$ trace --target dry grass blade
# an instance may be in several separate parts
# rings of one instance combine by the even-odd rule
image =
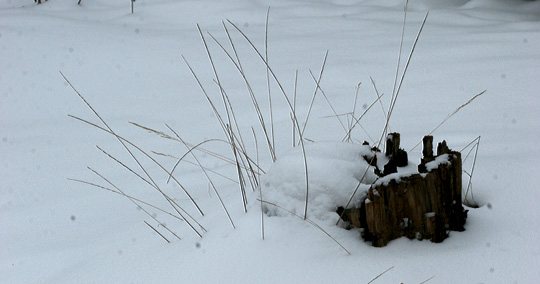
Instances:
[[[419,39],[429,15],[429,10],[425,16],[423,20],[420,28],[417,34],[414,42],[408,57],[405,67],[398,85],[397,89],[393,92],[390,106],[387,117],[386,123],[382,133],[381,138],[379,142],[379,147],[384,137],[385,137],[389,126],[389,122],[395,106],[398,96],[399,96],[402,85],[413,55]],[[405,10],[407,7],[405,5]]]
[[[150,207],[169,215],[181,221],[184,221],[184,219],[156,206],[142,200],[129,195],[122,192],[119,192],[113,189],[106,187],[93,183],[86,181],[75,179],[68,178],[68,180],[85,184],[89,185],[109,191],[123,196]]]
[[[139,147],[128,140],[122,137],[115,133],[113,133],[106,129],[93,123],[78,117],[72,115],[68,115],[71,117],[94,127],[112,135],[116,137],[136,149],[161,168],[165,172],[170,175],[170,173],[163,166],[147,153]],[[195,219],[173,200],[169,197],[161,190],[157,184],[154,184],[156,190],[158,190],[175,210],[186,222],[193,230],[198,236],[202,238],[202,236],[194,227],[183,215],[178,209],[179,208],[181,210],[200,226],[200,228],[206,231]],[[194,202],[193,198],[187,192],[181,183],[177,179],[173,177],[173,179],[184,191],[188,196],[192,202]],[[202,215],[202,211],[200,211]]]
[[[99,150],[111,159],[119,164],[129,171],[132,174],[136,176],[146,183],[153,187],[154,187],[154,184],[153,184],[142,176],[129,167],[107,152],[98,146],[96,144],[96,148]]]
[[[200,168],[203,172],[210,184],[217,196],[221,204],[224,209],[227,216],[231,224],[234,229],[236,228],[228,211],[221,197],[214,184],[212,180],[205,169],[202,165],[197,157],[189,147],[184,141],[177,133],[174,129],[172,129],[169,125],[165,124],[168,129],[181,141],[191,154]]]
[[[488,90],[484,90],[470,99],[464,104],[459,107],[450,114],[440,123],[431,131],[426,135],[430,135],[433,133],[440,127],[448,120],[462,109],[471,103],[477,98],[485,93]],[[422,143],[422,141],[419,141],[410,151],[409,149],[410,153],[412,151]]]
[[[393,101],[396,94],[397,81],[399,76],[399,72],[403,47],[405,29],[406,25],[406,21],[408,8],[408,0],[407,0],[404,7],[404,17],[402,25],[402,30],[400,42],[400,46],[398,55],[398,59],[396,69],[395,79],[393,88],[391,101]]]
[[[263,198],[262,191],[262,187],[259,187],[259,192],[261,211],[261,230],[262,240],[266,239],[265,238],[264,225],[264,214],[263,201],[262,203]],[[257,163],[259,162],[258,155],[258,146],[256,134],[252,126],[252,132],[254,139],[256,149],[257,157]]]
[[[353,124],[353,120],[352,118],[356,116],[356,111],[359,94],[360,87],[362,83],[360,82],[355,88],[355,93],[353,105],[353,108],[350,114],[352,116],[351,117],[350,121],[347,115],[348,129],[349,129],[348,133],[348,137],[344,138],[342,141],[352,142],[352,138],[350,134],[351,133],[350,129],[351,129]]]
[[[433,276],[424,281],[418,284],[423,284],[429,281],[434,278],[435,278],[436,275],[433,275]]]
[[[291,214],[300,219],[302,219],[312,225],[318,229],[330,238],[344,250],[347,254],[351,255],[351,253],[340,243],[320,226],[308,218],[306,218],[296,214],[293,212],[274,203],[268,202],[269,201],[260,200],[261,202],[274,206]]]
[[[378,96],[378,97],[375,101],[370,104],[368,108],[367,107],[359,118],[355,118],[354,114],[350,116],[352,116],[352,121],[354,121],[354,122],[347,132],[346,136],[341,140],[343,141],[347,140],[348,137],[350,142],[351,133],[358,124],[361,128],[362,126],[360,123],[361,119],[365,116],[376,103],[379,102],[381,98],[384,94],[380,96]]]
[[[238,164],[233,160],[217,153],[213,152],[201,147],[204,144],[211,142],[220,142],[231,146],[231,142],[221,139],[209,139],[202,142],[196,145],[182,141],[163,132],[155,130],[145,126],[143,126],[134,122],[129,123],[133,125],[163,137],[167,139],[173,140],[181,143],[185,143],[194,150],[197,150],[204,153],[219,159],[232,165]],[[261,168],[246,154],[244,150],[237,148],[238,151],[242,152],[248,163],[250,167],[244,167],[242,168],[251,172],[251,166],[255,166],[258,172],[266,173],[262,168]],[[177,158],[171,155],[161,153],[153,152],[154,153],[163,156],[167,156],[173,158],[188,162],[182,159],[189,154],[189,152],[185,153],[181,158]],[[171,172],[171,176],[174,171],[174,168]],[[254,173],[256,171],[253,169]]]
[[[393,95],[387,117],[385,125],[382,132],[378,143],[377,148],[381,149],[380,148],[388,129],[391,116],[401,89],[402,84],[407,71],[418,41],[424,27],[429,14],[429,10],[425,16],[423,20],[420,28],[417,34],[413,45],[410,52],[403,72],[398,86]],[[357,186],[353,192],[347,204],[344,208],[347,209],[356,194],[366,175],[369,169],[373,163],[375,159],[376,155],[374,155],[364,173]],[[342,213],[336,223],[338,225],[342,217],[343,213]],[[406,4],[405,9],[408,8]]]
[[[150,181],[157,187],[157,184],[153,180],[146,170],[139,161],[133,154],[129,148],[126,145],[122,139],[119,139],[115,132],[112,129],[90,104],[87,101],[80,93],[64,75],[60,70],[60,73],[63,78],[68,84],[72,89],[94,114],[97,117],[113,136],[115,136],[120,143],[123,147],[129,154],[139,167],[145,174]],[[196,206],[198,207],[194,201],[193,201]],[[202,210],[201,213],[202,215]]]
[[[148,223],[145,220],[144,223],[150,227],[152,229],[160,236],[168,243],[170,243],[170,241],[163,236],[160,232]]]
[[[265,135],[266,141],[273,161],[276,161],[275,150],[266,126],[259,104],[251,86],[244,71],[239,63],[240,61],[236,53],[238,64],[232,56],[216,38],[212,34],[208,33],[209,35],[221,49],[228,57],[235,67],[239,72],[243,79],[251,99],[252,104],[254,107],[260,124]],[[227,29],[226,31],[232,46],[234,46],[234,44]],[[238,132],[239,130],[237,126]]]
[[[185,57],[182,55],[183,60],[197,82],[199,87],[207,100],[209,103],[220,125],[224,132],[226,128],[225,125],[226,125],[212,100],[210,98],[207,92],[202,84],[199,79],[197,75]]]
[[[220,142],[224,142],[228,144],[228,142],[220,139],[208,139],[210,140],[206,140],[199,143],[190,148],[188,146],[188,150],[182,157],[178,158],[178,160],[173,167],[170,172],[169,178],[168,178],[167,182],[168,184],[170,180],[173,176],[173,174],[177,167],[184,159],[184,158],[203,145],[207,143],[218,141]],[[234,162],[231,164],[235,164]]]
[[[269,71],[267,66],[266,71],[267,87],[268,93],[269,107],[270,115],[271,131],[272,149],[274,149],[274,158],[275,156],[275,143],[274,124],[273,109],[271,92],[270,83],[270,76]],[[266,62],[269,62],[268,53],[268,27],[269,21],[270,7],[268,7],[266,16],[265,31],[265,58]]]
[[[260,52],[255,46],[252,42],[245,34],[245,33],[229,20],[227,20],[244,38],[249,44],[266,66],[270,72],[274,80],[277,84],[287,103],[291,112],[292,112],[296,127],[298,131],[300,143],[301,144],[304,161],[304,166],[306,181],[306,201],[305,206],[304,219],[307,219],[307,215],[309,195],[309,181],[307,160],[306,155],[304,141],[302,131],[300,130],[298,120],[296,114],[293,110],[293,107],[281,83],[277,77],[273,70],[266,61]]]
[[[132,199],[128,197],[128,199],[146,214],[156,221],[156,222],[162,226],[180,240],[180,237],[179,237],[173,232],[169,229],[163,224],[159,221],[151,214],[146,210],[143,208],[136,202]],[[115,185],[109,180],[95,170],[89,167],[87,168],[90,170],[94,173],[112,186],[119,192],[123,195],[127,197],[127,195],[119,188]]]
[[[151,183],[143,177],[137,173],[129,167],[120,161],[115,157],[105,151],[98,146],[96,146],[98,149],[111,159],[119,164],[136,176],[142,180],[162,194],[173,207],[176,206],[179,208],[186,214],[195,222],[199,225],[202,230],[206,231],[207,230],[189,214],[170,197],[166,194],[158,187]],[[115,186],[107,180],[100,175],[98,174],[98,175],[104,179],[114,187],[118,188]],[[182,214],[175,209],[182,217],[182,218],[176,217],[182,220],[184,220]],[[122,194],[129,198],[124,192],[120,191]],[[94,170],[91,171],[95,172],[97,174]],[[155,206],[149,205],[153,207]],[[170,233],[174,234],[173,232]]]
[[[82,119],[72,116],[73,117],[79,120],[87,123],[105,131],[109,133],[115,137],[121,144],[126,150],[132,158],[137,164],[156,188],[175,210],[186,222],[193,230],[198,236],[202,238],[202,236],[193,226],[182,214],[178,209],[179,208],[183,211],[194,220],[184,209],[177,204],[164,193],[155,182],[148,173],[139,161],[129,149],[126,144],[127,143],[142,153],[157,165],[165,171],[167,170],[158,162],[149,155],[143,150],[134,144],[116,134],[101,117],[97,112],[86,100],[71,83],[64,75],[61,71],[60,74],[68,84],[76,93],[81,99],[101,122],[105,125],[107,129]],[[202,211],[198,205],[184,187],[176,180],[177,183],[184,191],[191,201],[199,211],[201,215],[204,215]],[[198,225],[202,228],[200,224]]]
[[[475,144],[478,139],[479,141],[480,136],[478,136],[461,149],[459,152],[462,152],[467,148],[473,144]],[[466,160],[466,158],[462,159],[465,160]]]
[[[218,172],[207,167],[204,167],[204,170],[225,179],[234,183],[238,183],[237,181],[225,175]],[[153,154],[170,158],[177,160],[180,158],[169,154],[162,153],[154,151],[152,151]],[[188,160],[184,160],[184,163],[190,164],[198,167],[198,165],[194,162]]]
[[[229,100],[229,98],[225,90],[222,90],[229,105],[238,135],[235,134],[231,126],[227,130],[231,140],[230,145],[233,150],[233,152],[235,159],[235,165],[238,169],[239,179],[244,181],[243,175],[241,169],[245,170],[253,190],[258,184],[255,171],[253,168],[252,160],[247,153],[244,143],[240,134],[240,129],[237,122],[233,107]],[[273,150],[273,146],[269,144],[269,149],[274,162],[276,158],[275,155],[275,151]],[[264,125],[264,121],[261,113],[260,122],[264,131],[266,131],[266,127]],[[245,193],[244,190],[241,185],[241,190]],[[235,146],[238,142],[239,147]],[[245,205],[247,204],[247,200],[245,200]],[[268,143],[271,143],[268,138]],[[256,110],[258,107],[256,105]],[[248,85],[250,84],[246,83]]]
[[[370,79],[370,80],[374,89],[375,93],[377,96],[379,103],[381,107],[382,112],[385,120],[387,119],[387,115],[386,110],[385,110],[381,100],[379,99],[385,94],[380,94],[377,87],[375,82],[371,76]]]
[[[466,160],[469,155],[474,148],[475,152],[472,165],[472,166],[470,174],[468,172],[469,179],[466,191],[464,198],[464,202],[465,202],[469,203],[467,205],[474,208],[474,207],[478,207],[478,205],[474,199],[474,197],[472,189],[472,178],[474,173],[477,156],[480,144],[481,135],[477,137],[477,138],[472,141],[476,141],[475,145],[473,146],[467,155],[464,160]],[[468,195],[470,191],[471,198],[470,202],[468,199]],[[468,147],[467,145],[464,149]]]
[[[294,117],[296,114],[296,110],[297,92],[298,74],[298,70],[296,70],[295,73],[294,87],[293,98],[293,107],[291,116],[292,124],[292,146],[295,147],[296,145],[296,130]]]
[[[321,92],[327,103],[331,109],[334,115],[335,116],[345,132],[347,133],[347,129],[344,124],[341,120],[335,109],[329,100],[326,94],[322,88],[320,86],[317,80],[311,70],[309,71],[312,78],[317,86],[317,87]]]
[[[386,273],[394,268],[394,266],[393,266],[389,268],[377,276],[367,283],[368,284],[372,283],[373,282],[380,277]]]
[[[325,68],[325,66],[329,51],[327,50],[325,54],[325,55],[321,69],[319,76],[319,77],[316,81],[316,86],[308,111],[305,122],[304,124],[301,133],[303,137],[307,125],[309,120],[310,115],[317,93],[320,88],[320,82],[322,78],[323,73]]]
[[[233,154],[235,161],[240,188],[242,196],[244,211],[247,212],[247,201],[245,191],[245,180],[240,166],[240,162],[239,153],[236,148],[234,134],[232,127],[231,128],[232,122],[231,117],[232,107],[221,84],[211,53],[206,42],[206,40],[201,30],[199,25],[197,25],[198,30],[201,38],[204,44],[206,52],[211,64],[215,78],[215,81],[219,87],[224,106],[226,113],[228,122],[225,126],[224,131],[226,136],[229,141]]]

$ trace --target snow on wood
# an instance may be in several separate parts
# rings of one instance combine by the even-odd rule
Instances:
[[[344,210],[343,219],[355,227],[364,229],[363,237],[377,247],[386,246],[389,241],[404,236],[409,238],[428,239],[434,242],[442,242],[448,235],[448,230],[463,231],[467,213],[464,209],[461,202],[462,170],[460,153],[449,149],[444,141],[438,145],[437,156],[432,156],[433,150],[429,148],[432,144],[432,137],[427,135],[424,139],[424,156],[418,168],[420,173],[393,178],[388,182],[376,183],[368,191],[366,201],[359,208],[345,209],[341,208],[338,212],[341,216]],[[389,165],[396,158],[399,152],[399,134],[393,133],[388,136],[389,140],[386,155],[390,160]]]

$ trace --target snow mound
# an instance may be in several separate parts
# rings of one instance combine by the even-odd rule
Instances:
[[[359,145],[347,143],[328,142],[309,144],[305,145],[307,161],[309,186],[308,218],[316,218],[323,221],[336,218],[336,209],[340,206],[345,206],[365,172],[366,174],[355,196],[351,205],[358,204],[363,201],[370,184],[374,182],[377,177],[374,173],[374,168],[369,166],[364,157],[370,159],[374,156],[369,145]],[[261,187],[264,200],[278,205],[300,216],[304,215],[306,195],[306,182],[304,160],[301,147],[295,147],[277,160],[266,174],[261,179]],[[266,204],[266,214],[282,216],[290,214],[284,210],[271,205]],[[383,155],[377,155],[377,159],[384,159]]]

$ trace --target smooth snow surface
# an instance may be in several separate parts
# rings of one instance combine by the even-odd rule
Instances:
[[[421,150],[408,151],[458,107],[486,88],[487,92],[458,112],[433,134],[435,143],[445,139],[451,149],[459,151],[477,137],[482,136],[474,171],[472,193],[480,208],[469,210],[465,232],[454,232],[441,244],[399,238],[383,248],[374,248],[360,239],[360,232],[336,226],[335,206],[348,199],[367,164],[358,156],[365,152],[364,140],[373,145],[380,138],[395,82],[403,19],[404,0],[322,0],[312,1],[136,0],[133,15],[128,0],[83,0],[80,6],[75,1],[51,0],[37,6],[33,0],[1,0],[0,5],[0,283],[366,283],[389,268],[394,267],[372,283],[419,283],[434,277],[426,283],[537,283],[540,278],[540,212],[538,123],[540,107],[540,1],[498,0],[410,0],[399,69],[401,74],[423,18],[429,9],[429,16],[411,60],[390,121],[390,131],[401,132],[401,147],[409,152],[409,160],[418,163]],[[241,28],[265,58],[265,19],[269,5],[268,62],[291,102],[296,89],[296,114],[303,129],[309,109],[311,113],[304,133],[312,193],[307,216],[351,252],[351,256],[320,230],[297,217],[267,205],[264,221],[265,240],[261,240],[261,193],[246,180],[246,214],[235,168],[228,163],[232,149],[216,139],[226,140],[216,116],[182,57],[186,58],[222,117],[226,117],[220,90],[196,24],[200,26],[212,56],[219,79],[231,103],[250,157],[261,166],[262,196],[303,216],[305,181],[301,148],[292,148],[291,113],[278,84],[270,80],[273,114],[270,118],[266,67],[253,49],[226,19]],[[182,213],[202,238],[186,223],[158,209],[141,204],[151,218],[127,198],[68,178],[86,181],[108,188],[118,187],[127,194],[177,215],[114,136],[67,116],[71,114],[101,126],[99,120],[59,74],[60,70],[116,133],[136,144],[170,171],[178,160],[155,152],[180,158],[188,151],[182,143],[157,136],[127,122],[134,122],[173,135],[166,124],[191,146],[207,140],[201,147],[214,153],[194,151],[197,161],[189,153],[173,172],[179,183],[167,182],[168,175],[135,148],[130,148],[160,189],[186,210]],[[273,165],[262,130],[242,76],[207,31],[234,57],[237,53],[267,125],[273,124],[277,162]],[[383,98],[372,106],[351,134],[353,144],[343,143],[353,110],[358,118],[377,98],[371,77]],[[96,145],[146,179],[147,183],[97,149]],[[463,169],[470,173],[475,150],[464,163]],[[234,43],[234,53],[222,24],[224,20]],[[206,169],[216,189],[212,187],[196,161]],[[310,70],[321,85],[311,106],[316,84]],[[201,215],[184,190],[195,200],[205,216]],[[217,193],[230,214],[235,230],[223,208]],[[167,244],[144,220],[171,242]],[[320,75],[326,50],[329,56]],[[102,175],[110,184],[86,167]],[[163,224],[182,239],[177,239]]]
[[[370,184],[374,182],[377,178],[369,164],[363,157],[372,158],[373,154],[369,146],[344,143],[328,143],[307,144],[305,148],[308,170],[308,189],[306,186],[304,156],[301,147],[297,147],[292,151],[285,153],[283,157],[273,164],[267,174],[262,177],[261,184],[264,200],[278,205],[298,215],[304,216],[305,208],[306,193],[309,197],[308,208],[308,217],[323,220],[334,218],[335,224],[336,209],[340,206],[345,206],[360,182],[364,185],[359,187],[351,206],[358,205],[365,197]],[[272,215],[280,215],[288,213],[273,206],[267,206]]]

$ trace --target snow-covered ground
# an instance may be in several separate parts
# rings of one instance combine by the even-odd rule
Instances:
[[[401,146],[408,150],[462,104],[486,88],[487,92],[454,116],[434,133],[435,141],[446,139],[451,149],[460,150],[480,134],[481,142],[473,178],[474,195],[481,208],[469,210],[465,232],[454,232],[441,244],[401,238],[382,248],[374,248],[360,238],[360,232],[334,226],[336,216],[314,214],[309,216],[352,253],[348,254],[317,228],[290,214],[264,215],[265,240],[261,239],[261,207],[257,200],[259,192],[247,187],[247,214],[243,209],[239,185],[212,172],[236,179],[235,168],[208,153],[195,153],[209,173],[236,227],[231,225],[216,194],[198,166],[181,162],[174,174],[204,212],[202,217],[179,186],[166,182],[167,175],[137,151],[133,150],[156,182],[208,231],[194,224],[202,239],[187,224],[151,207],[143,207],[180,237],[176,238],[123,196],[67,179],[77,179],[112,187],[86,167],[91,167],[128,194],[170,211],[174,211],[157,191],[95,148],[96,144],[142,174],[115,137],[67,116],[71,114],[101,125],[98,119],[63,79],[60,70],[116,132],[149,152],[155,151],[180,157],[187,151],[183,144],[154,135],[127,122],[134,122],[172,134],[164,124],[170,125],[185,141],[194,144],[213,138],[225,139],[216,117],[181,55],[185,57],[224,116],[218,88],[196,24],[200,25],[210,48],[222,84],[231,101],[250,155],[270,174],[262,178],[270,185],[303,186],[303,167],[298,148],[292,149],[290,110],[276,83],[271,83],[277,163],[274,167],[242,77],[208,34],[207,30],[231,51],[221,20],[234,22],[264,54],[266,12],[269,5],[268,61],[291,99],[294,92],[295,73],[298,69],[297,113],[300,123],[304,123],[315,88],[310,69],[318,79],[325,54],[329,51],[320,86],[339,115],[352,111],[358,83],[357,115],[377,98],[369,77],[375,80],[384,109],[388,109],[394,82],[404,14],[402,0],[212,1],[136,0],[133,15],[127,0],[83,0],[79,7],[75,1],[52,0],[36,6],[32,0],[4,0],[0,2],[0,283],[366,283],[384,271],[393,268],[372,283],[420,283],[431,278],[428,283],[537,283],[540,278],[540,194],[538,128],[540,105],[540,1],[496,0],[410,0],[407,16],[401,71],[426,11],[431,10],[409,67],[389,127],[401,133]],[[325,185],[313,197],[347,197],[363,164],[354,159],[357,146],[337,144],[344,136],[344,131],[319,90],[304,134],[315,185]],[[265,121],[270,124],[265,66],[245,40],[227,23],[241,62],[261,106]],[[385,117],[378,103],[362,119],[362,127],[352,132],[356,143],[379,140]],[[203,148],[230,155],[228,145],[209,141]],[[177,160],[151,154],[169,170]],[[172,242],[167,243],[143,221],[147,221]],[[419,148],[409,153],[409,160],[419,161]],[[257,146],[253,141],[252,126],[257,135]],[[326,206],[320,199],[311,206]],[[471,170],[471,157],[463,168]],[[284,207],[295,202],[281,201]],[[331,183],[343,188],[328,188]]]

